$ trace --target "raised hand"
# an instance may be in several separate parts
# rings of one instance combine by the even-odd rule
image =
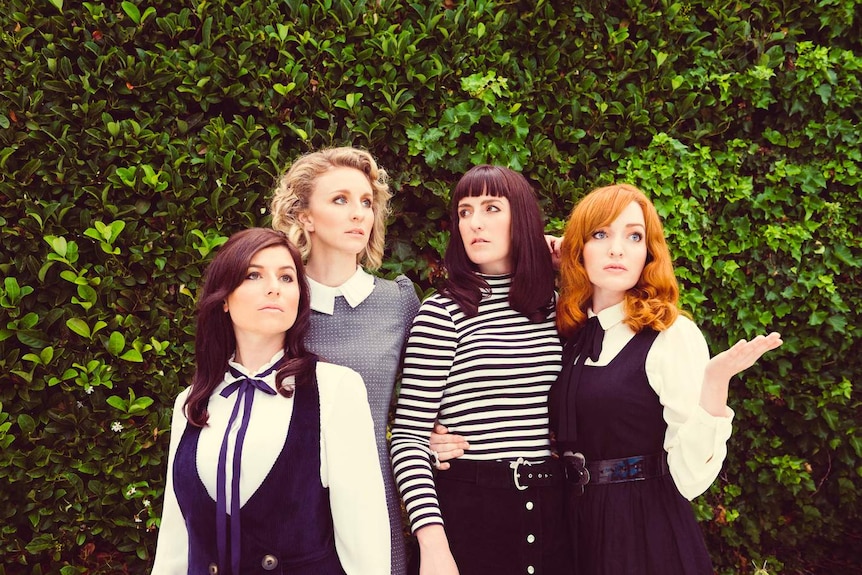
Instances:
[[[779,333],[773,332],[768,335],[760,335],[749,341],[743,339],[739,341],[730,348],[712,358],[706,367],[707,373],[714,377],[728,380],[735,375],[752,366],[763,354],[780,346],[783,342]]]
[[[767,335],[760,335],[750,340],[741,340],[728,349],[713,357],[706,366],[700,403],[705,410],[715,416],[725,416],[729,413],[726,405],[730,378],[755,364],[763,354],[780,346],[783,342],[779,333],[773,332]]]

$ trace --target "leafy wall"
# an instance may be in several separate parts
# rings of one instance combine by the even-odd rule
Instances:
[[[714,353],[741,337],[777,328],[786,344],[731,386],[737,423],[722,477],[695,504],[716,564],[723,573],[749,573],[764,562],[773,573],[822,573],[860,569],[862,475],[858,380],[862,369],[858,310],[862,305],[862,152],[860,148],[862,9],[858,0],[765,1],[408,1],[254,0],[227,2],[8,0],[0,15],[0,271],[0,573],[145,573],[153,555],[161,503],[172,400],[192,374],[193,298],[210,255],[233,231],[268,222],[268,195],[276,174],[300,153],[325,145],[351,143],[369,148],[393,176],[396,195],[384,274],[408,273],[425,292],[440,278],[448,194],[459,175],[475,162],[497,162],[522,170],[540,192],[550,231],[560,232],[574,201],[596,185],[623,179],[644,187],[664,216],[684,289],[683,302],[706,332]]]

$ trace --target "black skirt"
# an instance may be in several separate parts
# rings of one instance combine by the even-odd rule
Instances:
[[[570,575],[574,572],[566,528],[563,479],[559,477],[545,485],[518,489],[508,462],[494,462],[453,460],[450,470],[438,472],[435,482],[446,533],[452,553],[461,575]],[[483,481],[482,477],[512,478],[511,481]],[[478,467],[480,472],[477,480],[475,471]]]

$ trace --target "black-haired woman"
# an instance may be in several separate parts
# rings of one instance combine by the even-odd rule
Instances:
[[[245,575],[252,573],[359,575],[390,572],[389,525],[370,412],[361,376],[350,369],[317,361],[317,357],[306,350],[304,341],[309,319],[309,293],[299,253],[281,232],[256,227],[231,236],[208,267],[197,310],[196,369],[191,386],[178,396],[173,416],[164,505],[153,574]]]
[[[561,346],[555,326],[554,275],[540,209],[533,191],[524,177],[504,167],[484,165],[469,169],[456,186],[451,203],[452,232],[444,259],[449,278],[442,292],[423,302],[409,336],[391,444],[394,474],[420,546],[420,574],[517,575],[568,573],[571,566],[564,525],[562,473],[557,460],[551,458],[547,397],[561,367]],[[469,445],[462,456],[449,462],[449,468],[433,475],[429,437],[436,418],[452,433],[464,438]]]

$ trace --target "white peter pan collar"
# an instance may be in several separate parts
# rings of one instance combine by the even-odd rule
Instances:
[[[307,276],[310,292],[310,306],[312,310],[329,315],[333,314],[334,310],[335,298],[339,296],[343,296],[350,307],[355,308],[365,300],[372,292],[374,288],[374,277],[358,266],[356,272],[340,286],[333,287],[324,285]]]

